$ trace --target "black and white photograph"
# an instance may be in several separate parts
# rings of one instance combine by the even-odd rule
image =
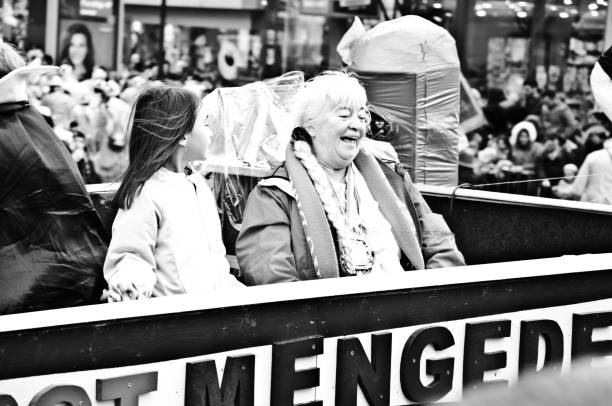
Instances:
[[[476,406],[608,406],[612,398],[612,8],[603,0],[1,0],[0,41],[0,406],[394,406],[430,404]]]

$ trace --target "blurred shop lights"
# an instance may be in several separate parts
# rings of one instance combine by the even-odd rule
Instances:
[[[403,14],[410,14],[417,15],[448,29],[450,23],[453,17],[453,12],[460,0],[419,0],[405,1],[383,0],[383,4],[400,4],[401,12]],[[322,0],[326,2],[330,0]]]
[[[542,0],[521,1],[511,0],[477,0],[474,6],[474,12],[477,17],[514,17],[520,19],[526,19],[533,15],[534,4]],[[588,15],[596,18],[605,15],[609,2],[608,0],[585,0],[581,1],[573,0],[548,0],[545,6],[546,16],[556,18],[567,19],[571,17],[576,18],[581,14],[581,9],[585,11],[584,15]]]

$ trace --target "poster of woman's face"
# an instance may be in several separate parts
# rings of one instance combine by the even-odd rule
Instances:
[[[60,23],[60,45],[58,59],[58,65],[66,64],[71,66],[74,74],[78,80],[85,80],[91,78],[94,66],[112,66],[114,53],[113,44],[113,30],[111,25],[105,22],[89,21],[81,21],[70,19],[63,19]]]
[[[68,51],[68,57],[73,65],[83,64],[87,56],[89,49],[88,38],[86,34],[82,33],[75,33],[70,37],[70,41]]]

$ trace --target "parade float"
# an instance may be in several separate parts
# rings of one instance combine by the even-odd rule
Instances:
[[[612,234],[612,209],[607,206],[471,190],[422,182],[417,186],[434,212],[444,215],[469,266],[457,268],[421,271],[386,277],[354,277],[252,287],[233,295],[221,292],[203,298],[183,295],[131,302],[101,304],[0,315],[0,405],[123,405],[397,405],[460,401],[466,391],[476,391],[495,385],[514,385],[523,374],[552,370],[568,372],[576,360],[588,357],[599,361],[612,352],[609,328],[612,324]],[[204,100],[215,113],[218,136],[212,148],[215,153],[210,161],[194,166],[214,184],[224,228],[228,258],[235,267],[234,242],[249,189],[283,158],[284,107],[303,78],[297,73],[268,82],[215,91]],[[109,202],[117,185],[89,185],[88,190],[107,232],[115,214]],[[17,287],[10,297],[18,297],[36,282],[36,275],[3,269],[2,287]],[[446,145],[456,145],[457,115],[436,133]],[[426,151],[431,140],[421,126],[417,136],[425,139],[411,145],[408,150]],[[400,128],[382,111],[382,128]],[[441,166],[446,170],[457,163],[453,160]],[[426,157],[415,156],[415,167]]]

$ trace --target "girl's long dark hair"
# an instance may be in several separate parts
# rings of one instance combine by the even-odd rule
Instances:
[[[138,95],[131,112],[131,126],[129,134],[129,165],[122,177],[122,182],[115,196],[115,203],[119,208],[128,209],[146,181],[163,166],[171,160],[179,147],[179,143],[183,137],[193,129],[197,112],[200,102],[195,94],[187,90],[163,85],[146,88]]]
[[[85,35],[87,47],[87,53],[84,59],[83,64],[86,71],[84,76],[80,78],[76,78],[79,80],[90,79],[92,76],[95,58],[92,37],[91,33],[85,24],[77,23],[70,26],[68,29],[67,35],[63,42],[62,49],[60,56],[60,63],[65,64],[73,65],[73,64],[69,57],[69,52],[72,36],[75,34],[80,34]]]

